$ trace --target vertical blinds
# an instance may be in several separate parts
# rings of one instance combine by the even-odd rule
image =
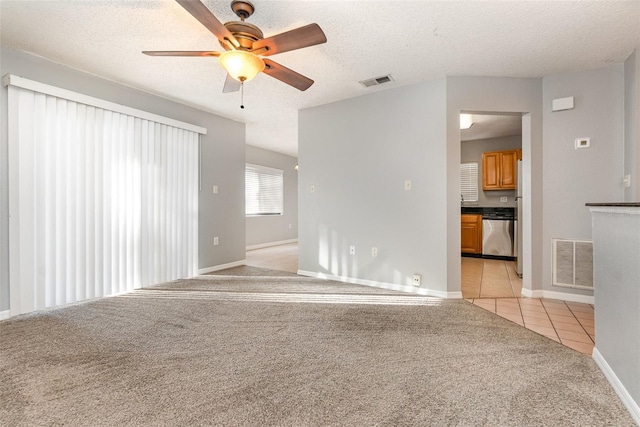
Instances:
[[[282,170],[258,165],[246,164],[245,173],[245,203],[246,215],[279,215],[283,214],[283,195],[284,191],[283,176],[284,171]]]
[[[464,201],[478,201],[478,162],[471,162],[469,163],[461,163],[460,169],[461,195]]]
[[[113,295],[149,285],[197,274],[198,158],[199,136],[197,132],[15,86],[9,86],[10,230],[10,303],[12,315],[101,296]]]

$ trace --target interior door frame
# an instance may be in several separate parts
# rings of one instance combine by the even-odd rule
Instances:
[[[531,169],[532,135],[531,112],[498,111],[466,110],[462,108],[458,114],[495,115],[521,115],[522,125],[521,145],[522,151],[522,176],[517,178],[522,180],[522,207],[521,218],[517,219],[522,222],[522,243],[523,249],[522,258],[522,296],[527,297],[531,297],[533,293],[532,288],[532,261],[531,257],[532,251],[532,188]],[[459,263],[461,269],[461,256],[458,251]],[[461,146],[458,160],[461,161]],[[461,145],[461,134],[459,134],[459,140]],[[461,210],[458,210],[458,215],[461,216]]]

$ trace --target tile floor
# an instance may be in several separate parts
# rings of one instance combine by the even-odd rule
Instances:
[[[515,262],[511,261],[491,260],[479,258],[462,257],[461,284],[461,290],[464,298],[494,298],[521,297],[522,281],[516,273],[515,266]]]
[[[558,300],[525,298],[521,298],[522,280],[515,274],[515,262],[462,257],[462,279],[461,290],[465,299],[476,306],[486,309],[500,316],[583,353],[591,355],[595,344],[594,323],[594,309],[593,305]]]
[[[490,311],[500,316],[585,354],[591,355],[593,350],[595,341],[594,324],[594,310],[593,305],[566,301],[547,299],[521,298],[481,298],[479,299],[466,299],[472,304]]]

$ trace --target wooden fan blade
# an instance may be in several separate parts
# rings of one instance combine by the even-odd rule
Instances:
[[[197,56],[202,57],[211,56],[216,57],[220,56],[223,52],[211,51],[144,51],[141,53],[151,56]]]
[[[266,52],[260,54],[263,56],[267,56],[324,43],[328,40],[318,24],[314,23],[267,38],[255,41],[252,46],[253,51],[263,48],[267,48]]]
[[[221,41],[227,40],[236,47],[240,46],[238,41],[218,19],[211,12],[200,0],[175,0],[179,4],[201,23]]]
[[[264,73],[269,75],[302,91],[304,91],[310,87],[314,82],[314,81],[269,59],[263,59],[265,66]]]
[[[233,78],[228,74],[227,75],[223,89],[223,93],[225,93],[236,92],[240,90],[241,86],[241,82]]]

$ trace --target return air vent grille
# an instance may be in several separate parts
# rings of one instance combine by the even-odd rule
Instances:
[[[560,239],[552,239],[552,243],[553,247],[552,252],[552,285],[559,286],[583,289],[593,289],[593,246],[591,241]]]
[[[367,88],[370,87],[379,85],[393,81],[394,81],[393,77],[389,74],[387,75],[370,79],[362,81],[360,81],[360,84]]]

